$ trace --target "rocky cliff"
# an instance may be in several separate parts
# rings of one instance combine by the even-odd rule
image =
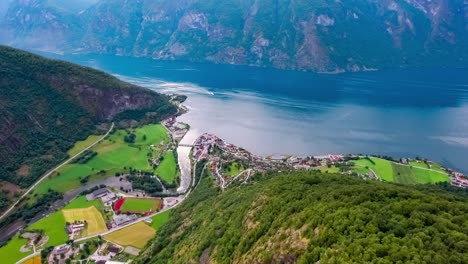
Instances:
[[[131,1],[121,0],[95,0],[78,12],[72,12],[44,0],[16,0],[10,6],[3,22],[9,33],[8,43],[55,51],[78,51],[149,57],[168,60],[184,60],[219,63],[252,65],[323,72],[353,71],[396,66],[443,65],[465,64],[468,57],[468,6],[464,0],[367,0],[345,1],[317,0],[313,1],[297,0],[180,0],[162,1],[140,0]]]

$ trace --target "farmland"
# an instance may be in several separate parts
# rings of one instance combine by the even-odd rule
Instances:
[[[122,246],[131,246],[139,248],[143,248],[150,239],[155,235],[156,231],[152,228],[146,224],[142,222],[138,222],[138,223],[116,231],[104,236],[105,239]]]
[[[17,235],[15,235],[6,245],[0,248],[0,260],[10,260],[12,264],[13,263],[31,254],[31,252],[20,252],[20,248],[27,243],[27,240],[21,238]]]
[[[371,157],[369,158],[362,158],[354,162],[354,170],[359,172],[365,174],[367,170],[372,170],[380,178],[386,181],[404,184],[431,184],[439,182],[447,182],[449,179],[447,174],[441,169],[440,165],[436,164],[431,165],[433,169],[429,169],[427,164],[420,162],[411,162],[410,165],[398,164],[387,160]]]
[[[393,182],[394,180],[392,167],[390,162],[386,160],[372,157],[368,158],[363,158],[358,160],[353,163],[355,163],[357,167],[362,167],[367,168],[375,172],[378,176],[380,178],[386,181]]]
[[[65,230],[65,226],[66,222],[63,214],[61,211],[57,211],[42,219],[28,227],[27,230],[43,230],[46,236],[50,237],[46,244],[46,248],[48,246],[53,246],[60,245],[68,241],[68,236]]]
[[[123,213],[127,212],[140,213],[154,212],[158,210],[160,205],[161,205],[161,201],[158,199],[129,198],[125,198],[123,204],[119,207],[121,208],[115,208],[118,210]]]
[[[61,192],[65,192],[79,186],[83,180],[90,181],[100,178],[114,175],[118,172],[123,172],[131,168],[146,171],[154,171],[148,162],[149,155],[157,157],[162,154],[163,148],[159,147],[150,148],[151,145],[160,146],[160,142],[169,143],[169,138],[164,127],[158,124],[154,124],[131,130],[117,130],[90,150],[98,154],[82,165],[77,163],[67,165],[63,167],[46,180],[38,185],[34,193],[43,194],[47,192],[49,188]],[[168,168],[175,167],[175,160],[168,158],[167,165],[165,165],[164,173],[168,179],[175,177],[175,173]],[[85,143],[79,142],[69,151],[72,153],[79,151]],[[129,135],[134,135],[134,140],[129,143],[124,140]],[[93,140],[88,138],[85,142],[89,143]]]
[[[160,229],[162,225],[166,223],[168,220],[172,210],[169,210],[162,212],[152,217],[152,222],[151,227],[153,227],[156,231]]]
[[[80,209],[66,209],[62,210],[66,222],[72,223],[76,221],[86,221],[87,227],[85,230],[86,233],[82,236],[89,236],[97,234],[106,231],[107,229],[106,225],[102,216],[100,212],[93,206],[89,207]]]
[[[23,262],[22,264],[39,264],[43,263],[41,261],[41,256],[39,255],[37,255]]]
[[[164,156],[164,158],[160,165],[157,168],[155,172],[160,178],[169,183],[174,183],[175,180],[177,175],[177,166],[174,152],[172,151],[168,151]]]

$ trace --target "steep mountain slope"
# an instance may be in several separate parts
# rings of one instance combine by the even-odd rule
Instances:
[[[368,0],[343,1],[325,0],[308,1],[302,0],[229,0],[225,1],[203,0],[141,0],[137,1],[115,0],[100,0],[81,12],[67,12],[45,0],[17,0],[11,6],[5,17],[5,25],[10,34],[9,43],[42,49],[66,51],[74,50],[134,56],[143,56],[158,59],[170,59],[235,64],[245,64],[290,69],[312,70],[322,72],[353,71],[394,66],[439,65],[464,64],[468,58],[468,7],[464,0],[384,0],[380,1]],[[54,36],[53,41],[48,41],[43,36]]]
[[[96,125],[113,120],[130,119],[140,120],[146,118],[146,112],[153,112],[152,119],[157,121],[171,113],[175,113],[175,107],[170,104],[167,97],[145,89],[137,87],[121,81],[105,73],[64,62],[46,59],[32,54],[0,45],[0,181],[7,180],[23,187],[28,186],[42,174],[67,156],[66,150],[72,146],[75,141],[83,139],[90,134],[96,131]]]
[[[172,213],[168,222],[144,250],[137,263],[346,263],[466,263],[468,259],[468,193],[453,193],[434,187],[417,187],[399,186],[376,181],[368,181],[342,175],[323,174],[303,171],[256,178],[251,184],[232,187],[223,192],[214,187],[213,179],[205,178],[187,200]]]

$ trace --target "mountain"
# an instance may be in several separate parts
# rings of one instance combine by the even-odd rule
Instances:
[[[14,45],[58,52],[87,52],[149,57],[156,59],[237,64],[323,72],[356,71],[389,67],[431,65],[466,65],[468,57],[468,6],[464,0],[362,0],[346,1],[318,0],[314,1],[296,0],[174,0],[168,1],[138,0],[134,1],[120,0],[87,0],[78,8],[66,8],[68,3],[49,0],[14,0],[3,19],[4,36],[9,36],[1,41]]]
[[[33,54],[4,46],[0,46],[0,182],[7,181],[23,187],[29,186],[43,173],[67,157],[66,151],[78,140],[82,140],[92,133],[96,133],[100,124],[127,119],[147,121],[151,118],[155,122],[175,112],[175,108],[164,95],[123,82],[102,72],[60,61],[46,59]]]
[[[321,172],[300,171],[255,177],[252,183],[235,186],[222,191],[215,187],[214,179],[205,177],[182,205],[175,209],[166,223],[142,253],[135,263],[321,263],[468,263],[468,196],[466,192],[446,191],[440,187],[420,186],[400,186],[382,182],[365,180],[345,175],[319,174]]]

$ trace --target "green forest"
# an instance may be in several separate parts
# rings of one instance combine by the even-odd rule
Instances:
[[[468,263],[468,195],[466,191],[453,190],[445,184],[433,186],[405,186],[375,181],[367,181],[353,177],[308,171],[256,175],[251,184],[234,186],[224,191],[217,188],[212,178],[204,177],[192,195],[172,213],[168,222],[150,243],[140,257],[137,263],[334,263]]]

